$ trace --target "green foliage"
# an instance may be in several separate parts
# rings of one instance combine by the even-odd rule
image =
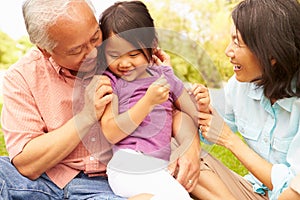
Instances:
[[[8,155],[6,149],[4,139],[2,130],[1,125],[0,123],[0,156],[3,155]],[[0,104],[0,112],[2,109],[2,104]]]
[[[27,37],[23,36],[20,40],[16,41],[11,38],[6,34],[5,33],[0,31],[0,69],[6,69],[11,65],[17,61],[28,49],[32,47],[32,45],[29,41]]]
[[[4,140],[3,135],[3,133],[1,129],[0,132],[0,156],[7,155],[8,155],[6,149]]]
[[[163,29],[157,29],[159,39],[160,43],[159,42],[160,47],[166,51],[171,57],[172,65],[177,76],[182,80],[186,82],[195,83],[202,83],[207,85],[210,87],[220,87],[221,78],[217,72],[217,70],[212,61],[202,47],[196,42],[192,40],[184,35],[177,32]]]
[[[190,0],[192,1],[178,0],[174,1],[168,0],[164,1],[154,0],[144,0],[155,22],[157,29],[172,31],[183,37],[179,40],[169,39],[167,42],[164,38],[164,45],[162,49],[167,46],[168,53],[171,48],[172,64],[176,71],[178,69],[177,75],[186,79],[192,79],[193,81],[203,83],[203,81],[210,87],[219,87],[221,81],[227,81],[233,74],[232,67],[224,52],[229,41],[230,37],[229,31],[231,27],[231,23],[230,12],[232,8],[237,2],[236,0],[212,0],[206,1]],[[197,55],[195,57],[186,59],[189,54]],[[180,54],[181,59],[173,58]],[[193,73],[199,73],[202,78],[198,78],[199,76]],[[179,74],[182,72],[188,73],[190,74]],[[192,70],[191,68],[195,68],[197,70]],[[184,70],[183,71],[183,67],[188,69]],[[193,79],[197,76],[197,80]],[[185,44],[187,42],[190,44]]]

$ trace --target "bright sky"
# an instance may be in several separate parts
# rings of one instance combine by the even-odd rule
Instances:
[[[1,0],[0,13],[0,30],[6,33],[11,37],[14,39],[18,39],[22,36],[27,34],[24,23],[22,15],[22,6],[23,0]],[[97,16],[99,16],[102,11],[106,8],[118,0],[91,0],[97,12]]]

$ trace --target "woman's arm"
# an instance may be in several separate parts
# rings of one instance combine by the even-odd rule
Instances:
[[[253,150],[245,143],[242,140],[239,136],[232,132],[221,116],[212,108],[212,114],[202,113],[200,114],[202,119],[200,123],[204,125],[202,129],[202,134],[204,138],[211,142],[215,143],[228,149],[235,155],[248,170],[250,172],[262,182],[266,186],[271,190],[273,189],[273,184],[272,186],[271,178],[272,164],[264,159]]]

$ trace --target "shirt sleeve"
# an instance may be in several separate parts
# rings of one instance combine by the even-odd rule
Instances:
[[[300,124],[300,101],[298,98],[294,103],[293,105],[291,114],[290,119],[290,126],[292,126],[295,132],[294,136],[291,141],[288,145],[289,145],[286,159],[288,164],[274,164],[272,168],[271,177],[272,185],[273,183],[273,188],[272,192],[274,196],[278,197],[278,196],[282,191],[288,187],[291,181],[296,175],[300,173],[300,161],[299,157],[300,153],[300,128],[299,130]]]
[[[23,147],[32,139],[44,133],[46,127],[43,121],[36,105],[35,101],[25,80],[23,76],[16,69],[12,69],[7,71],[3,79],[3,105],[1,117],[1,122],[7,149],[10,159],[14,158],[18,154],[22,151]]]
[[[184,88],[184,84],[183,83],[174,73],[172,68],[168,66],[159,66],[161,69],[171,87],[171,97],[173,98],[174,102],[178,99],[180,95],[181,95]]]
[[[290,171],[289,167],[283,164],[274,164],[272,168],[271,175],[271,179],[273,187],[273,190],[271,191],[272,195],[270,196],[276,197],[274,196],[278,197],[282,191],[288,187],[289,182],[291,179],[293,175],[292,174]]]
[[[117,78],[111,71],[107,69],[107,71],[106,69],[103,73],[103,75],[105,75],[110,79],[112,88],[114,89],[112,90],[115,90],[116,82],[117,82]]]
[[[291,188],[300,195],[300,172],[293,180],[290,185]]]

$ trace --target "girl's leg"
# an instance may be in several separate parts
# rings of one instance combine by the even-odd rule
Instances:
[[[136,195],[143,193],[152,194],[153,198],[150,199],[159,199],[163,200],[167,199],[178,200],[189,200],[190,198],[189,194],[179,182],[170,175],[166,169],[168,162],[163,160],[152,157],[144,155],[138,152],[134,153],[130,153],[129,151],[121,150],[117,151],[108,165],[107,170],[108,177],[110,185],[114,193],[127,198]],[[128,163],[134,164],[132,166],[124,168],[120,165],[119,166],[120,159],[124,159]],[[160,163],[163,161],[165,164],[153,165],[152,167],[148,168],[150,164],[150,166],[154,163]],[[146,168],[145,163],[148,163]],[[123,153],[127,153],[127,155]]]

